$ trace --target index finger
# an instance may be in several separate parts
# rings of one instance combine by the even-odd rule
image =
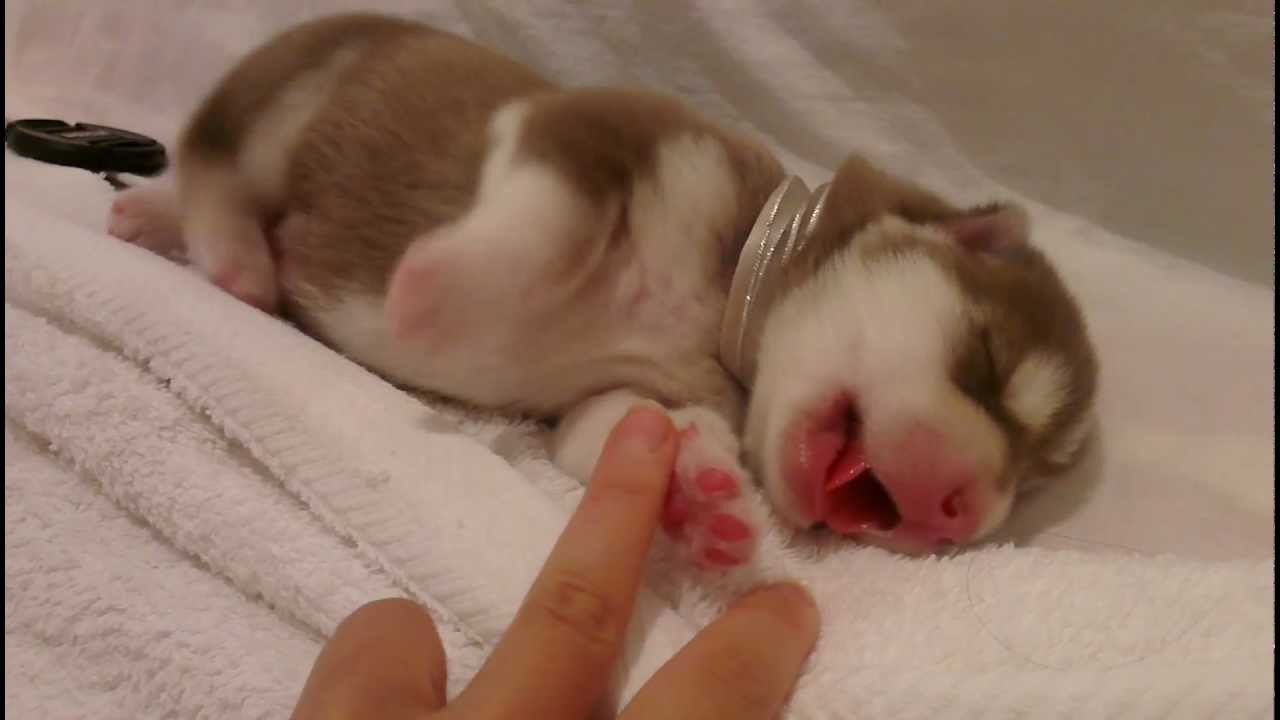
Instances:
[[[594,474],[579,505],[541,571],[513,623],[471,684],[450,709],[480,703],[487,714],[509,712],[524,717],[583,717],[606,689],[621,645],[674,464],[677,434],[665,412],[638,406],[619,422],[606,442]]]

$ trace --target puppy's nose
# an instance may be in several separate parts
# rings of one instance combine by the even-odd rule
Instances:
[[[897,531],[910,534],[930,545],[949,543],[965,543],[971,539],[982,523],[983,508],[981,504],[980,479],[971,462],[951,445],[943,434],[927,425],[920,424],[909,427],[886,453],[877,453],[876,474],[903,519]]]
[[[885,480],[887,490],[894,501],[902,520],[899,530],[917,536],[931,545],[960,544],[970,541],[981,523],[981,514],[970,499],[973,493],[966,481],[951,476],[948,481],[963,483],[951,489],[937,487],[936,475],[919,474],[910,476],[897,475]]]

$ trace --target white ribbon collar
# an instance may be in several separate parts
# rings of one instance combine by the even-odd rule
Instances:
[[[821,185],[812,192],[798,176],[788,176],[773,192],[761,210],[740,255],[734,274],[722,323],[720,342],[720,360],[744,387],[750,387],[754,379],[760,342],[768,312],[776,300],[784,270],[804,246],[818,223],[830,184]]]

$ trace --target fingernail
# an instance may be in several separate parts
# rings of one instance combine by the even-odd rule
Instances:
[[[631,410],[623,419],[619,425],[619,431],[625,439],[636,441],[644,445],[647,450],[657,450],[665,444],[672,432],[673,428],[671,423],[664,412],[654,408],[645,406],[640,406]]]

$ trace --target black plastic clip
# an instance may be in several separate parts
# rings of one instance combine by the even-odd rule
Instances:
[[[116,188],[127,187],[115,174],[122,173],[153,177],[168,166],[167,152],[161,143],[147,136],[112,127],[82,123],[70,124],[56,119],[23,119],[5,125],[5,144],[19,155],[47,163],[79,168],[100,174]]]

